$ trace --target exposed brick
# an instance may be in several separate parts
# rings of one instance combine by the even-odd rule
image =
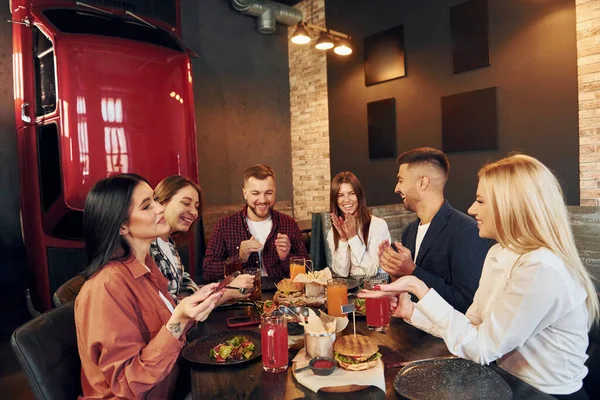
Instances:
[[[578,68],[579,134],[580,138],[579,143],[580,149],[579,153],[580,167],[580,204],[586,206],[600,206],[600,0],[576,0],[576,17]]]
[[[600,163],[598,162],[581,162],[580,165],[580,170],[581,172],[588,171],[600,171]]]
[[[600,56],[596,55],[588,55],[590,56],[586,56],[578,57],[577,63],[578,67],[598,63],[600,62]]]
[[[582,180],[580,183],[580,188],[583,189],[596,189],[598,188],[597,183],[598,185],[598,181],[596,180]]]
[[[581,75],[591,73],[600,72],[600,63],[594,63],[596,64],[591,64],[578,67],[578,74]],[[598,32],[600,32],[600,29],[598,29]]]
[[[588,108],[586,109],[581,109],[579,112],[579,118],[582,119],[591,118],[595,118],[600,117],[600,108]]]
[[[293,203],[294,215],[296,219],[307,219],[313,213],[328,210],[330,179],[328,99],[326,54],[315,49],[313,43],[301,46],[290,43],[288,47],[290,83],[290,108],[292,157]],[[305,18],[310,16],[314,25],[325,26],[325,13],[324,0],[305,1],[298,3],[295,7],[303,11]],[[589,74],[594,74],[593,68],[588,67],[585,71]],[[288,38],[293,33],[294,27],[289,27]],[[593,95],[586,100],[597,100]],[[584,39],[590,39],[588,34]],[[593,65],[593,61],[587,64]]]
[[[585,145],[600,145],[600,135],[594,134],[586,135],[582,135],[580,132],[580,141],[579,139],[580,147],[580,151],[582,151],[581,147]]]
[[[600,162],[600,152],[594,152],[586,153],[580,152],[580,162]]]
[[[583,206],[600,206],[600,201],[599,201],[596,199],[586,199],[582,198],[580,202],[580,205]]]
[[[581,192],[581,198],[584,199],[600,199],[600,189],[582,189]]]

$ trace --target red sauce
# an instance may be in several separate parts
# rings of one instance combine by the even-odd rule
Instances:
[[[326,360],[318,360],[314,362],[313,367],[319,369],[323,369],[332,368],[334,365],[334,363],[330,361]]]

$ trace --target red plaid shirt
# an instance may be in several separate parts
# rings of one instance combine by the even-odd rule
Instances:
[[[285,278],[289,276],[289,258],[295,256],[309,258],[306,248],[302,240],[299,228],[293,218],[272,209],[271,214],[273,225],[262,251],[263,264],[269,276]],[[224,275],[224,262],[228,257],[239,254],[239,246],[242,241],[250,239],[252,235],[249,230],[247,223],[247,206],[233,215],[219,219],[208,244],[203,264],[203,277],[208,282],[222,279]],[[287,234],[290,240],[291,246],[289,254],[285,260],[280,260],[276,250],[275,241],[278,233]],[[256,267],[260,268],[258,252],[253,252],[244,264],[244,268]]]

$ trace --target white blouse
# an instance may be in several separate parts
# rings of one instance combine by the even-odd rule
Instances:
[[[358,234],[346,242],[338,241],[338,250],[335,250],[333,231],[336,227],[332,227],[327,236],[327,240],[330,251],[332,255],[332,268],[334,272],[341,276],[364,276],[369,277],[374,276],[378,273],[379,267],[378,246],[385,240],[391,240],[387,224],[384,220],[375,216],[372,216],[370,225],[367,245],[365,245],[362,236],[362,231],[358,228]]]
[[[587,368],[584,364],[588,345],[588,314],[585,302],[587,293],[566,268],[562,260],[549,250],[542,248],[520,255],[496,243],[489,251],[486,257],[479,286],[472,304],[465,315],[455,310],[432,288],[416,305],[410,323],[436,336],[443,338],[448,348],[454,355],[483,364],[488,364],[496,360],[500,367],[542,391],[551,394],[570,394],[582,388],[582,379],[587,375]]]

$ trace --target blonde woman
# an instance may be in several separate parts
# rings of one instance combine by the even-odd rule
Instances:
[[[592,281],[581,261],[575,245],[560,185],[549,169],[536,159],[525,155],[513,155],[483,167],[480,171],[476,200],[468,211],[477,219],[480,237],[495,239],[498,243],[487,254],[480,283],[472,304],[465,314],[457,312],[437,293],[414,276],[403,277],[390,284],[380,286],[380,291],[365,291],[360,297],[376,297],[391,295],[395,316],[403,318],[415,326],[443,339],[453,354],[483,364],[488,364],[494,361],[502,368],[541,390],[559,398],[588,399],[581,381],[588,374],[584,363],[587,358],[588,331],[599,316],[598,298]],[[416,303],[411,302],[407,293],[413,294],[420,300]]]

